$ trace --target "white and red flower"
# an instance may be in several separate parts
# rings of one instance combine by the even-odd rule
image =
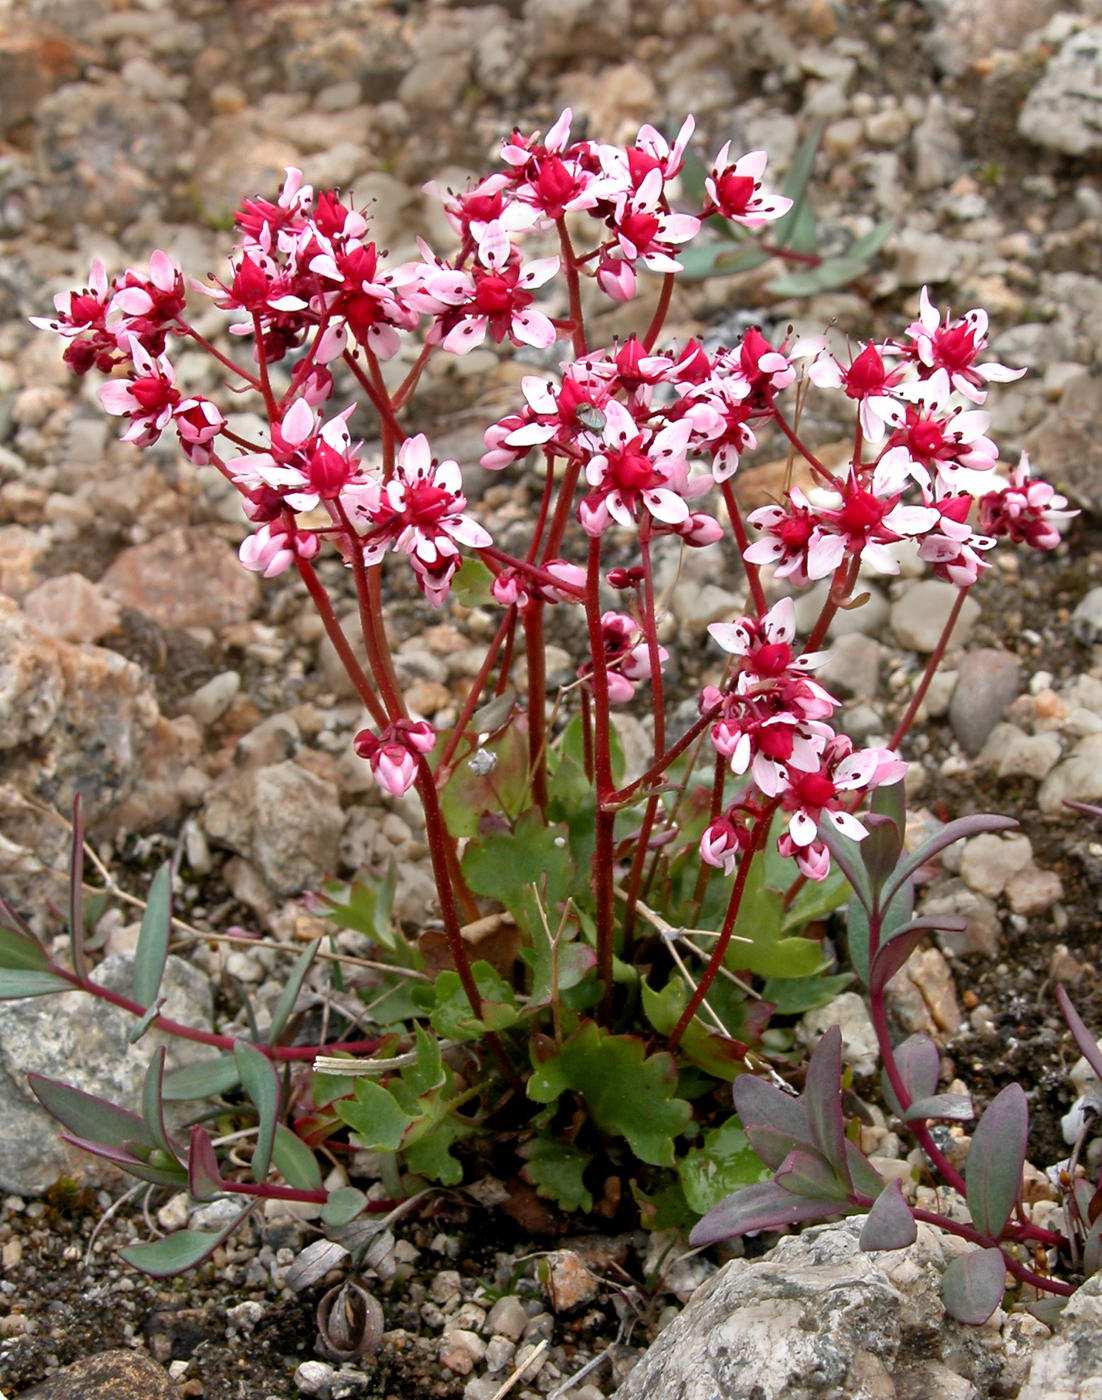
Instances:
[[[353,747],[358,756],[368,761],[374,776],[381,787],[395,797],[400,797],[413,785],[417,776],[419,759],[432,751],[436,741],[436,734],[429,722],[400,719],[391,724],[378,736],[366,729],[358,732],[353,741]]]

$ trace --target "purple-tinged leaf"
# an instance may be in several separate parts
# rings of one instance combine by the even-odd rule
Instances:
[[[257,1110],[259,1123],[251,1161],[253,1179],[259,1183],[266,1179],[270,1165],[276,1125],[280,1104],[280,1089],[278,1073],[270,1059],[248,1042],[237,1040],[234,1045],[234,1055],[242,1084]]]
[[[882,898],[878,915],[874,918],[860,903],[851,903],[848,913],[847,934],[851,961],[862,982],[869,983],[870,951],[874,946],[878,949],[911,920],[914,906],[913,882],[907,881],[885,904]]]
[[[0,928],[5,928],[17,933],[32,943],[38,945],[38,940],[27,922],[18,912],[4,897],[0,895]]]
[[[1025,1305],[1025,1311],[1051,1328],[1055,1329],[1069,1301],[1069,1297],[1047,1295]]]
[[[76,1137],[120,1147],[128,1142],[137,1141],[151,1147],[154,1143],[143,1120],[138,1114],[117,1106],[104,1099],[35,1073],[27,1075],[29,1086],[46,1110]]]
[[[976,1126],[966,1161],[965,1176],[967,1204],[976,1228],[986,1235],[997,1239],[1006,1224],[1020,1192],[1028,1138],[1028,1108],[1025,1093],[1019,1084],[1011,1083],[1004,1088],[988,1106]]]
[[[814,1145],[847,1191],[851,1189],[847,1160],[845,1122],[841,1104],[841,1058],[842,1040],[840,1028],[832,1025],[824,1034],[812,1053],[807,1070],[804,1092],[802,1096]]]
[[[155,1277],[171,1277],[196,1267],[209,1257],[241,1224],[254,1207],[255,1203],[250,1202],[239,1215],[220,1231],[181,1230],[151,1243],[133,1245],[119,1251],[121,1256],[133,1266]]]
[[[134,998],[143,1008],[151,1008],[155,1003],[160,986],[167,957],[172,924],[171,905],[172,870],[170,861],[165,861],[157,871],[151,884],[141,922],[139,939],[135,950],[133,968],[133,986]]]
[[[183,1101],[202,1098],[227,1092],[241,1081],[235,1058],[231,1053],[178,1068],[166,1075],[163,1086],[163,1097],[169,1101]]]
[[[913,1034],[894,1048],[893,1054],[903,1082],[913,1099],[928,1097],[935,1094],[940,1074],[940,1053],[934,1039],[922,1032]]]
[[[1006,1265],[1001,1251],[997,1247],[969,1252],[954,1259],[945,1270],[942,1280],[942,1292],[947,1312],[957,1320],[968,1325],[982,1325],[1002,1302],[1006,1278]]]
[[[861,1195],[874,1199],[883,1188],[884,1180],[853,1142],[847,1140],[847,1163],[850,1177],[855,1191]]]
[[[1011,818],[992,814],[977,814],[950,822],[917,849],[909,854],[897,868],[891,881],[884,889],[883,898],[888,901],[906,879],[943,850],[957,841],[982,833],[1006,831],[1017,828],[1018,822]]]
[[[883,887],[895,869],[902,847],[902,843],[899,828],[890,816],[869,812],[862,821],[870,834],[859,845],[861,857],[869,876],[872,888],[876,893]]]
[[[1077,1047],[1098,1079],[1102,1082],[1102,1052],[1074,1006],[1064,985],[1058,984],[1056,990],[1056,997],[1059,1008],[1068,1026]]]
[[[189,1194],[198,1201],[208,1201],[224,1189],[224,1183],[210,1135],[201,1125],[195,1125],[192,1129],[187,1161]]]
[[[329,1197],[321,1212],[322,1223],[328,1227],[337,1228],[347,1225],[363,1213],[369,1201],[363,1192],[353,1187],[343,1187],[330,1192]]]
[[[61,1133],[62,1140],[90,1154],[111,1162],[129,1174],[146,1181],[178,1190],[187,1184],[186,1174],[181,1167],[172,1165],[172,1159],[164,1158],[156,1162],[137,1155],[131,1148],[80,1137],[69,1133]],[[142,1146],[135,1141],[132,1146]]]
[[[83,913],[84,832],[79,790],[73,799],[72,832],[69,878],[69,921],[70,941],[73,969],[82,981],[87,981],[88,971],[85,949],[85,935]]]
[[[790,1153],[775,1173],[775,1183],[795,1196],[807,1199],[841,1202],[848,1201],[851,1189],[850,1183],[839,1178],[833,1166],[817,1153],[796,1150]]]
[[[882,992],[886,984],[903,966],[911,954],[928,932],[936,930],[961,931],[967,926],[965,920],[951,916],[931,916],[913,920],[893,932],[890,937],[878,950],[871,962],[868,982],[870,995],[877,996]]]
[[[880,785],[874,790],[870,804],[870,812],[882,816],[886,816],[893,821],[899,834],[899,841],[896,858],[901,854],[906,827],[906,785],[902,779],[890,784]]]
[[[883,1189],[871,1208],[862,1228],[859,1241],[861,1248],[867,1251],[891,1250],[906,1247],[914,1243],[917,1236],[916,1223],[904,1199],[900,1182],[892,1179]]]
[[[744,1130],[758,1156],[771,1168],[776,1169],[793,1150],[811,1149],[814,1145],[806,1109],[801,1100],[750,1074],[742,1074],[736,1080],[733,1087],[733,1101]]]
[[[901,1116],[906,1123],[919,1119],[938,1120],[969,1121],[975,1117],[974,1107],[968,1095],[944,1093],[914,1099],[908,1109]]]
[[[271,1045],[276,1045],[294,1008],[297,997],[305,977],[319,948],[320,940],[315,939],[310,942],[296,962],[284,987],[273,1013],[267,1041]]]
[[[772,1182],[763,1182],[740,1189],[708,1211],[693,1229],[689,1237],[691,1245],[695,1247],[746,1234],[828,1219],[846,1212],[837,1202],[803,1199],[794,1195]]]
[[[841,870],[853,889],[856,900],[867,910],[872,907],[873,895],[868,873],[860,856],[860,844],[843,835],[829,822],[824,821],[818,833],[820,839],[827,845],[833,859]]]
[[[178,1145],[173,1142],[166,1128],[163,1113],[162,1088],[167,1047],[161,1045],[154,1053],[146,1072],[143,1084],[143,1116],[149,1138],[154,1145],[170,1156],[180,1160],[181,1154]]]
[[[64,992],[74,991],[73,984],[55,973],[45,970],[23,967],[21,968],[0,968],[0,1000],[12,1000]]]

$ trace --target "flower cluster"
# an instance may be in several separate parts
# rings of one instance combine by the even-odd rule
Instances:
[[[897,781],[907,765],[882,749],[855,751],[849,740],[834,733],[827,721],[840,702],[808,675],[828,658],[826,652],[795,654],[792,644],[796,633],[793,599],[784,597],[762,618],[745,617],[733,623],[711,625],[708,632],[738,663],[724,688],[705,687],[699,701],[702,713],[714,716],[710,732],[714,749],[728,761],[733,774],[750,774],[753,792],[776,801],[790,816],[778,846],[782,854],[795,857],[801,871],[812,879],[822,879],[829,869],[829,853],[817,834],[820,822],[827,819],[840,832],[860,841],[867,833],[845,804],[845,794]],[[710,824],[701,842],[702,859],[729,871],[745,842],[745,825],[737,818],[746,801],[742,799]]]

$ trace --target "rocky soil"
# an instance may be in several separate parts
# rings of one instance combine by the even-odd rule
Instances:
[[[1102,1028],[1102,825],[1061,805],[1102,799],[1102,260],[1099,250],[1102,54],[1101,0],[745,0],[509,0],[497,5],[424,0],[80,0],[0,0],[0,889],[53,933],[73,792],[82,791],[96,849],[124,890],[140,891],[159,860],[182,844],[180,914],[201,934],[243,927],[296,952],[320,927],[299,893],[327,876],[399,862],[398,913],[417,924],[433,913],[417,812],[371,789],[348,744],[361,716],[310,607],[289,575],[261,584],[236,563],[242,514],[214,471],[191,469],[167,443],[142,456],[118,441],[92,390],[65,372],[56,340],[29,327],[57,290],[83,284],[93,255],[117,271],[165,247],[196,275],[224,271],[230,214],[242,194],[275,192],[287,164],[372,206],[378,242],[402,257],[420,230],[443,249],[450,236],[422,183],[459,184],[484,169],[508,128],[544,129],[566,104],[593,135],[629,139],[644,120],[672,129],[694,111],[700,152],[765,147],[781,173],[814,121],[824,129],[812,187],[827,253],[887,217],[898,229],[866,278],[845,292],[780,302],[766,290],[777,266],[680,288],[669,322],[675,332],[833,325],[854,338],[889,334],[912,319],[923,284],[941,306],[990,310],[995,357],[1031,372],[988,400],[1004,462],[1022,451],[1083,510],[1057,552],[1003,559],[978,585],[907,749],[917,824],[993,809],[1019,818],[1018,833],[968,842],[923,891],[928,907],[966,915],[969,929],[915,956],[892,1003],[899,1030],[930,1029],[981,1102],[1019,1075],[1029,1091],[1039,1169],[1068,1154],[1058,1122],[1075,1095],[1067,1074],[1075,1057],[1049,994],[1055,978],[1071,983],[1086,1022]],[[92,1395],[98,1380],[66,1369],[98,1351],[147,1352],[156,1365],[106,1382],[129,1393],[251,1400],[300,1395],[492,1400],[526,1361],[509,1394],[594,1400],[615,1390],[712,1264],[670,1265],[662,1242],[637,1234],[564,1240],[561,1223],[450,1197],[429,1218],[396,1224],[383,1296],[386,1334],[375,1356],[340,1360],[317,1350],[314,1309],[326,1287],[288,1290],[286,1270],[315,1233],[310,1223],[270,1209],[202,1274],[156,1285],[118,1264],[118,1245],[186,1222],[181,1201],[118,1202],[123,1189],[65,1151],[27,1097],[25,1070],[67,1075],[77,1060],[111,1083],[124,1031],[46,998],[0,1006],[0,1389],[7,1395]],[[847,731],[864,742],[892,732],[949,605],[943,592],[909,576],[870,582],[868,604],[838,619],[831,684],[847,696]],[[415,414],[439,453],[471,465],[466,488],[497,536],[522,527],[535,502],[522,475],[491,478],[477,467],[482,427],[511,405],[519,367],[486,349],[431,369]],[[455,605],[430,618],[400,580],[388,605],[411,705],[444,727],[493,620]],[[829,1379],[761,1394],[1018,1395],[1040,1332],[996,1318],[998,1365],[939,1352],[936,1375],[884,1351],[862,1382]],[[202,1010],[239,980],[264,1020],[278,991],[274,948],[199,936],[179,942],[178,993]],[[708,559],[669,579],[677,683],[689,697],[708,669],[706,625],[740,607],[736,569]],[[138,916],[119,905],[101,924],[105,957],[124,972]],[[738,486],[757,502],[776,480],[767,443]],[[650,318],[647,286],[640,301],[603,317],[609,340]],[[181,354],[178,375],[200,393],[214,387],[206,360]],[[842,1005],[860,1089],[863,1023],[853,998]],[[319,976],[310,1014],[355,1008]],[[849,1258],[843,1228],[796,1263]],[[340,954],[371,957],[359,935],[341,934]],[[573,672],[566,633],[549,669]],[[333,565],[325,581],[349,603],[348,583]],[[820,422],[821,442],[844,435],[842,423]],[[881,1152],[894,1136],[872,1115]]]

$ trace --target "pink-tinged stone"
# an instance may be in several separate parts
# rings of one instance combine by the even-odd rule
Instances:
[[[70,573],[48,580],[27,594],[23,601],[23,610],[29,624],[41,634],[76,643],[94,643],[115,629],[119,624],[120,608],[117,602],[106,596],[99,587],[78,573]]]
[[[178,527],[121,553],[100,581],[102,590],[121,605],[139,610],[165,628],[207,627],[216,631],[247,619],[257,603],[258,579],[242,567],[232,547],[206,529]]]
[[[36,568],[45,550],[35,531],[18,524],[0,526],[0,592],[14,598],[20,598],[40,581]]]

